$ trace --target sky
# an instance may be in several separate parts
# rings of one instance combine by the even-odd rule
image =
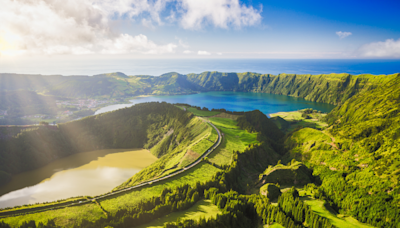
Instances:
[[[0,0],[0,61],[11,59],[26,59],[34,61],[43,58],[70,60],[75,59],[101,58],[105,59],[122,58],[158,59],[181,58],[208,58],[303,59],[400,59],[400,1],[396,0],[363,1],[343,0],[328,1],[314,0],[249,0],[245,1],[237,0],[67,0]]]

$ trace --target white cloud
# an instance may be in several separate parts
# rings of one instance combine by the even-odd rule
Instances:
[[[249,26],[257,24],[261,21],[261,14],[262,9],[259,10],[255,9],[251,6],[247,7],[246,5],[239,3],[239,0],[179,0],[181,4],[182,8],[184,12],[182,16],[181,24],[183,28],[190,29],[198,29],[202,27],[205,23],[210,23],[217,27],[228,28],[231,24],[235,27],[239,28],[243,26]]]
[[[212,54],[206,51],[200,51],[199,49],[198,54],[199,55],[210,55]]]
[[[338,35],[340,39],[346,38],[347,37],[353,34],[350,32],[345,32],[339,31],[335,33],[337,34],[335,35]]]
[[[358,56],[366,57],[389,58],[400,58],[400,39],[396,40],[392,39],[387,39],[386,41],[382,42],[375,42],[363,45],[357,51]]]
[[[260,9],[258,10],[240,3],[239,0],[107,0],[27,0],[23,1],[7,0],[1,0],[0,13],[0,54],[84,54],[107,53],[142,53],[149,54],[170,53],[175,52],[177,45],[173,43],[163,44],[158,44],[150,40],[144,34],[129,34],[116,31],[113,20],[128,20],[132,23],[139,23],[143,26],[153,29],[165,23],[176,23],[187,29],[197,29],[208,23],[221,28],[251,26],[261,21]],[[180,46],[187,49],[188,45],[178,39]],[[163,16],[166,10],[170,11],[167,17]],[[168,4],[174,4],[170,8]]]
[[[80,54],[103,53],[135,53],[154,54],[174,52],[177,45],[171,43],[164,45],[156,44],[142,34],[134,36],[127,34],[123,34],[113,30],[112,22],[109,16],[115,13],[123,15],[133,16],[145,11],[153,9],[157,12],[164,7],[166,1],[155,1],[153,5],[149,5],[146,0],[139,0],[99,1],[94,3],[90,0],[71,0],[67,1],[59,0],[40,0],[22,1],[2,0],[2,7],[0,7],[0,54],[21,54],[25,53],[32,54]],[[148,27],[152,27],[152,21],[143,18],[142,23]],[[150,15],[154,22],[159,20],[158,14],[157,13]]]
[[[193,53],[193,52],[189,50],[186,50],[182,52],[185,54],[189,54]]]
[[[219,55],[223,55],[222,54],[221,52],[219,52],[215,54]]]

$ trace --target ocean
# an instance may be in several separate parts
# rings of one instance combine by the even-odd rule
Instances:
[[[0,58],[0,73],[12,73],[53,75],[55,74],[68,76],[71,75],[94,75],[103,73],[118,72],[122,72],[128,75],[149,75],[158,76],[165,73],[172,72],[177,72],[182,74],[193,73],[200,73],[206,71],[235,72],[252,72],[266,74],[278,74],[282,73],[303,74],[324,74],[333,73],[366,74],[391,74],[400,72],[400,60],[379,60],[363,59],[329,60],[323,59],[315,60],[311,59],[307,60],[299,59],[294,60],[282,59],[177,59],[97,59],[80,59],[65,61],[37,61],[21,60],[7,61]]]

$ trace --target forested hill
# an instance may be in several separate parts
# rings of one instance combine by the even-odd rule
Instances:
[[[211,91],[230,91],[257,92],[279,94],[300,97],[312,101],[328,103],[336,105],[341,104],[349,98],[360,92],[371,89],[396,77],[399,74],[391,75],[357,75],[341,74],[307,75],[283,74],[277,75],[250,73],[236,73],[204,72],[200,74],[189,74],[185,75],[176,73],[170,73],[164,74],[158,77],[148,76],[128,76],[122,73],[114,73],[91,76],[72,76],[68,77],[58,76],[24,75],[0,74],[0,90],[15,90],[19,89],[30,90],[50,95],[66,97],[87,97],[122,98],[146,94],[180,94]]]
[[[288,139],[287,143],[290,147],[292,157],[307,163],[322,178],[322,184],[320,188],[329,200],[331,205],[342,214],[347,214],[356,217],[359,221],[368,223],[378,227],[397,227],[400,223],[400,187],[399,183],[400,175],[400,75],[390,76],[391,80],[383,82],[374,89],[356,95],[337,107],[325,117],[330,124],[328,130],[321,132],[313,129],[305,128],[293,133]]]
[[[113,148],[150,148],[160,141],[168,131],[172,129],[185,135],[190,130],[187,125],[194,115],[184,111],[170,104],[164,103],[142,103],[132,107],[94,116],[87,117],[83,119],[58,125],[58,127],[48,126],[39,127],[25,131],[12,138],[0,140],[0,184],[8,179],[9,175],[37,168],[59,158],[67,156],[76,153],[93,150]],[[177,144],[185,137],[176,138]]]

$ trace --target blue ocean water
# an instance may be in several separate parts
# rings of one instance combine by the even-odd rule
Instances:
[[[262,93],[227,92],[205,92],[207,93],[202,93],[186,95],[158,96],[139,97],[139,98],[131,100],[132,104],[121,104],[108,106],[100,109],[95,113],[98,114],[131,106],[138,103],[151,102],[162,102],[164,101],[170,103],[184,103],[196,106],[218,109],[223,108],[230,111],[249,111],[257,109],[267,115],[272,113],[293,111],[301,109],[310,108],[327,113],[331,111],[335,106],[333,105],[308,101],[301,98],[292,97],[288,96]]]
[[[64,61],[52,61],[50,65],[48,61],[37,61],[23,60],[8,62],[0,59],[0,73],[13,73],[36,74],[50,75],[50,74],[73,75],[94,75],[103,73],[118,72],[122,72],[128,75],[149,75],[158,76],[165,73],[172,72],[177,72],[182,74],[193,73],[200,73],[206,71],[235,72],[250,72],[276,74],[284,73],[305,74],[349,73],[350,74],[391,74],[400,72],[400,60],[391,60],[351,59],[341,60],[337,59],[333,60],[320,59],[316,60],[310,59],[306,60],[300,59],[293,60],[283,59],[116,59],[84,59]]]

